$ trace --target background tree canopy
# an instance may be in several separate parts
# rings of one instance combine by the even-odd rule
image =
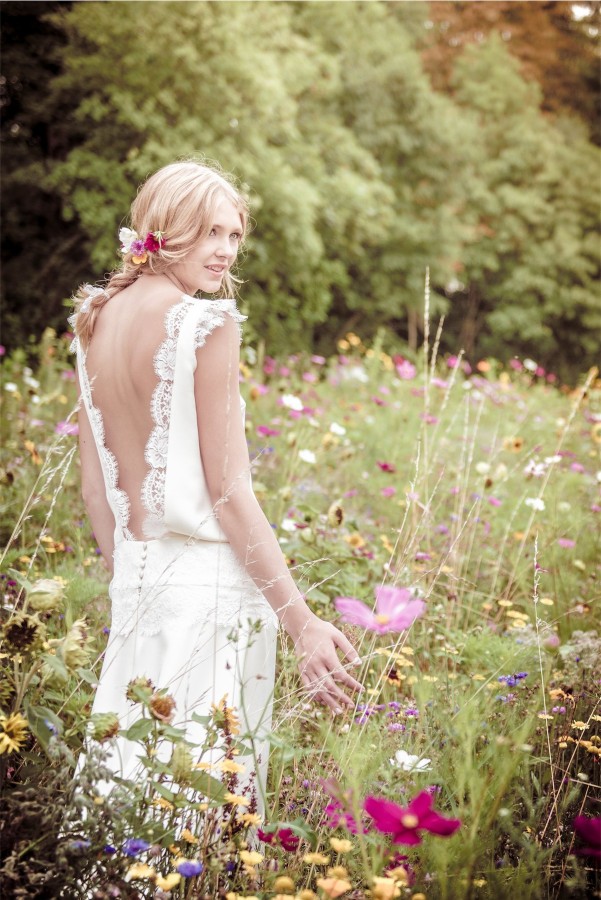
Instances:
[[[380,328],[415,348],[420,337],[424,271],[430,265],[435,312],[447,314],[443,349],[464,347],[469,356],[527,354],[568,378],[593,361],[599,326],[599,96],[597,43],[601,3],[538,3],[252,2],[24,3],[3,3],[4,341],[13,347],[38,336],[46,325],[64,328],[65,301],[81,280],[97,280],[117,264],[117,234],[138,184],[154,169],[177,158],[203,155],[235,173],[250,196],[255,222],[240,269],[242,305],[252,310],[251,325],[270,351],[310,348],[330,352],[338,335],[352,326],[368,339]]]

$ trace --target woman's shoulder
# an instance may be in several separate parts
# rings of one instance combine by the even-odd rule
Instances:
[[[225,340],[234,340],[239,344],[242,338],[241,325],[247,317],[240,313],[235,300],[230,298],[210,300],[204,299],[195,299],[196,306],[195,310],[196,314],[195,337],[194,345],[196,350],[205,345],[207,339],[212,333],[217,331],[222,333]]]

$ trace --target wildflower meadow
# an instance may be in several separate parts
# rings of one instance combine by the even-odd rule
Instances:
[[[599,615],[599,557],[601,382],[594,368],[569,387],[531,358],[469,360],[439,354],[435,326],[415,353],[381,332],[366,347],[358,334],[347,333],[331,358],[301,353],[272,359],[255,346],[243,346],[240,372],[255,490],[311,609],[342,628],[362,657],[353,673],[364,686],[353,708],[335,715],[311,702],[301,689],[293,648],[280,634],[266,810],[260,816],[255,795],[240,783],[236,758],[249,740],[225,695],[205,718],[206,746],[190,747],[173,721],[173,703],[165,685],[152,684],[142,670],[126,691],[136,718],[126,729],[111,713],[89,716],[110,623],[108,577],[84,511],[78,480],[76,393],[68,336],[47,330],[37,348],[3,356],[1,469],[3,518],[0,768],[3,783],[2,896],[29,898],[224,898],[228,900],[450,898],[581,898],[601,896],[601,623]],[[137,746],[145,777],[101,791],[110,744],[121,730]],[[207,758],[217,741],[225,751],[215,766]]]

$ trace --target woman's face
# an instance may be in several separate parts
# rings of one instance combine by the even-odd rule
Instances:
[[[229,199],[223,197],[217,205],[209,235],[198,243],[183,261],[173,266],[173,272],[191,294],[199,290],[205,293],[214,293],[220,290],[224,276],[235,261],[243,234],[243,223],[240,213]]]

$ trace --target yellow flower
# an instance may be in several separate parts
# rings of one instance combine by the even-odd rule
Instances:
[[[345,535],[344,540],[352,547],[356,549],[360,549],[365,546],[365,539],[357,531],[349,535]]]
[[[173,872],[164,877],[157,874],[155,879],[155,883],[157,887],[163,890],[168,891],[177,886],[181,880],[181,876],[178,872]]]
[[[13,752],[18,751],[25,740],[27,735],[28,725],[27,720],[19,713],[13,713],[8,716],[0,715],[0,726],[2,730],[0,733],[0,755]]]
[[[374,876],[373,881],[373,887],[370,895],[377,900],[391,900],[400,896],[400,887],[393,878],[385,877],[380,877]]]
[[[258,826],[262,821],[262,817],[255,813],[246,812],[238,816],[238,819],[245,824],[251,826]]]
[[[317,880],[317,886],[321,889],[327,898],[337,898],[351,889],[352,885],[348,880],[329,877],[330,878],[321,878]]]
[[[330,857],[318,852],[311,852],[304,855],[303,861],[308,864],[323,865],[327,865],[330,861]]]
[[[216,767],[221,771],[225,773],[230,773],[234,774],[241,773],[245,771],[245,766],[228,759],[224,759],[218,763]]]
[[[144,863],[137,862],[130,866],[125,876],[125,881],[128,882],[132,880],[138,880],[154,878],[156,874],[156,870],[152,867]]]
[[[332,848],[335,852],[343,854],[348,852],[352,849],[353,845],[351,841],[347,839],[342,839],[332,837],[329,842]]]
[[[243,863],[253,866],[263,861],[264,855],[256,851],[241,850],[239,854],[240,858]]]
[[[283,892],[288,893],[295,890],[295,885],[293,880],[288,876],[284,875],[277,878],[274,883],[273,888],[278,892]]]
[[[303,889],[297,896],[294,900],[317,900],[317,896],[312,890],[308,889]]]
[[[250,802],[250,799],[244,796],[236,795],[230,792],[225,792],[224,799],[226,803],[237,806],[248,806]]]
[[[182,831],[181,839],[189,843],[198,844],[200,840],[187,828]]]

